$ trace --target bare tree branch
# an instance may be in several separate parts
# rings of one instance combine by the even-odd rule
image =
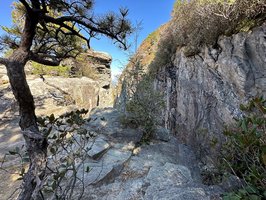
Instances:
[[[35,62],[46,65],[53,66],[58,66],[60,64],[60,60],[53,59],[49,60],[46,59],[41,56],[31,53],[31,54],[29,59]]]
[[[94,32],[102,34],[115,40],[120,43],[123,47],[125,49],[127,49],[127,46],[124,40],[124,37],[119,35],[122,33],[122,30],[121,30],[117,32],[116,33],[111,31],[106,28],[97,27],[97,23],[95,23],[96,26],[91,25],[88,20],[86,23],[85,21],[79,18],[83,18],[81,17],[69,16],[65,16],[57,18],[54,18],[50,16],[46,15],[42,16],[42,17],[46,22],[47,23],[52,23],[66,28],[67,24],[66,26],[65,22],[74,22],[85,27],[90,30]],[[71,30],[71,27],[67,27],[70,28]]]

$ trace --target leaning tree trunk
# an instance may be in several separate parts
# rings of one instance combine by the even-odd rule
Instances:
[[[29,153],[30,163],[29,169],[23,178],[22,191],[20,194],[18,199],[21,200],[40,199],[40,190],[42,186],[42,180],[44,179],[45,173],[47,153],[47,140],[40,132],[38,128],[36,119],[34,101],[29,87],[26,80],[26,76],[24,71],[24,67],[28,59],[28,53],[26,49],[18,48],[9,59],[10,62],[7,65],[7,71],[11,86],[15,97],[19,105],[20,119],[19,125],[20,125],[26,144],[28,155]]]
[[[23,31],[21,35],[21,40],[19,46],[8,59],[8,61],[6,64],[7,72],[14,95],[19,105],[20,119],[19,125],[20,125],[25,141],[28,154],[30,159],[30,163],[29,168],[27,172],[23,178],[22,190],[18,198],[20,200],[24,200],[41,199],[40,191],[45,177],[45,173],[47,156],[47,149],[48,143],[46,138],[39,131],[36,119],[34,101],[29,87],[26,80],[26,76],[24,70],[25,64],[29,59],[31,46],[36,33],[37,25],[39,21],[39,13],[32,10],[28,7],[26,7],[27,11],[25,15],[25,22]],[[38,9],[40,8],[39,1],[32,1],[31,2],[34,8]]]

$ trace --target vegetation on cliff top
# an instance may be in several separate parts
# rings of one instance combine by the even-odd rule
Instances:
[[[178,49],[183,48],[183,51],[186,56],[192,56],[199,53],[201,47],[205,45],[211,45],[216,48],[218,39],[221,35],[229,36],[236,33],[244,31],[248,31],[252,28],[261,24],[266,20],[266,0],[194,0],[188,1],[180,0],[176,0],[172,14],[172,19],[167,25],[166,29],[161,35],[156,55],[150,66],[151,71],[155,71],[159,68],[168,64],[171,64],[171,57]]]
[[[163,25],[149,35],[141,44],[135,56],[141,58],[141,63],[145,71],[155,76],[157,73],[158,69],[166,65],[171,65],[172,61],[171,59],[178,49],[183,48],[183,51],[186,56],[192,56],[198,53],[204,45],[210,45],[215,48],[219,48],[217,44],[219,37],[223,35],[228,36],[239,32],[251,30],[254,27],[261,25],[266,19],[266,0],[183,0],[176,0],[174,6],[172,13],[172,19],[167,23]],[[134,70],[130,61],[126,68],[121,75],[119,82],[123,82],[124,78],[129,71]]]

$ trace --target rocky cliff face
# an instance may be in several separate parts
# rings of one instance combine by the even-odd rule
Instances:
[[[102,52],[89,51],[86,55],[85,61],[88,63],[88,67],[92,68],[96,73],[97,74],[95,78],[99,85],[100,90],[99,93],[99,101],[98,106],[102,107],[111,106],[113,105],[113,89],[111,83],[111,70],[110,65],[111,67],[112,58],[109,54]]]
[[[113,104],[113,97],[112,93],[113,89],[111,83],[111,68],[110,68],[112,60],[112,57],[108,54],[104,52],[98,52],[90,50],[86,53],[85,53],[80,56],[80,61],[76,62],[76,66],[83,76],[85,76],[97,81],[100,89],[99,94],[99,99],[98,106],[103,107],[108,106],[112,106]]]
[[[266,25],[254,29],[248,33],[241,33],[228,37],[220,37],[217,48],[213,48],[207,47],[202,49],[201,53],[192,57],[185,57],[182,51],[179,51],[172,57],[173,61],[170,65],[161,69],[155,80],[157,86],[160,90],[165,91],[166,107],[164,114],[164,118],[165,126],[170,129],[173,133],[180,134],[186,134],[185,138],[189,138],[187,135],[206,129],[209,133],[220,134],[226,124],[230,124],[233,120],[233,118],[241,116],[241,112],[239,109],[240,104],[246,102],[251,98],[257,95],[266,95]]]
[[[245,33],[239,33],[230,37],[220,37],[216,47],[206,47],[201,49],[201,53],[195,56],[187,57],[183,54],[183,49],[179,49],[171,58],[171,62],[164,66],[160,66],[158,71],[154,80],[156,90],[162,91],[164,95],[166,106],[161,117],[164,125],[174,134],[188,143],[195,140],[195,136],[199,133],[205,132],[218,139],[221,137],[224,125],[232,123],[234,117],[238,117],[242,114],[239,108],[240,104],[246,102],[251,98],[257,95],[262,95],[266,96],[266,24]],[[125,99],[126,92],[123,88],[117,101]]]
[[[85,55],[83,63],[84,62],[86,63],[86,67],[91,68],[95,71],[95,77],[99,83],[99,87],[108,89],[109,87],[110,89],[111,79],[111,71],[110,66],[112,61],[112,57],[108,54],[104,52],[88,51]]]

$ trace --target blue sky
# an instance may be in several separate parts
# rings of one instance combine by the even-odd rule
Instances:
[[[118,12],[120,7],[127,7],[129,10],[129,18],[133,23],[142,22],[142,28],[139,33],[138,40],[138,45],[152,32],[158,28],[161,25],[169,21],[172,8],[175,0],[95,0],[95,13],[103,14],[108,11]],[[119,49],[114,45],[110,39],[102,38],[99,40],[92,40],[91,47],[96,50],[107,52],[113,57],[112,67],[112,72],[115,76],[121,69],[127,62],[129,52],[125,52]],[[0,0],[0,25],[11,26],[11,5],[14,0]],[[131,39],[132,42],[134,35]],[[2,32],[0,29],[0,35]]]

